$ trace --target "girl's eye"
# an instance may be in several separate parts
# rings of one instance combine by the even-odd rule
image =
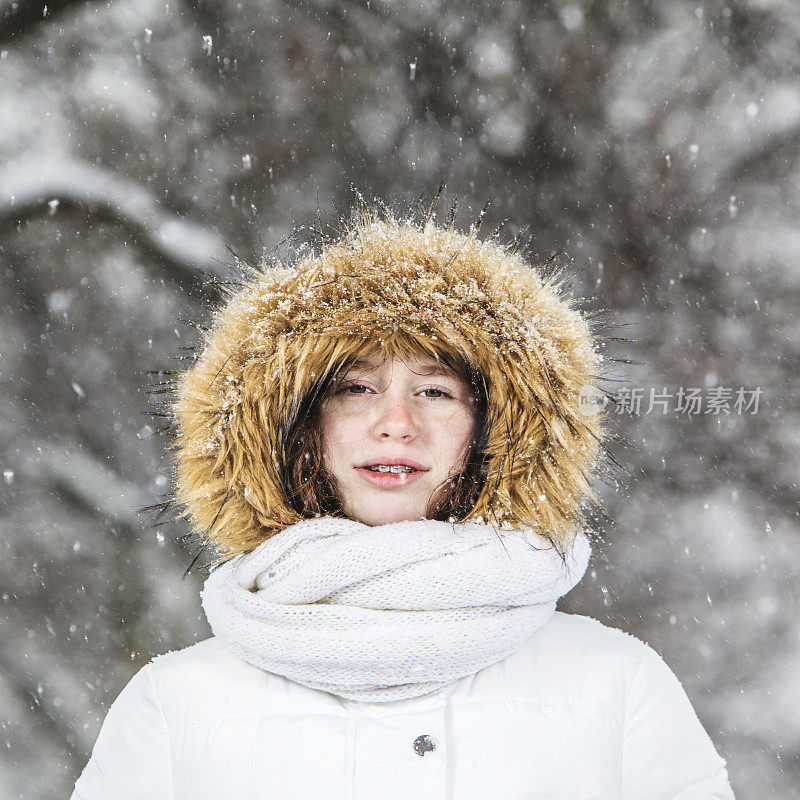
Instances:
[[[445,398],[452,399],[452,395],[444,390],[436,388],[427,388],[420,392],[428,399],[440,399]],[[350,384],[343,387],[340,392],[351,395],[364,395],[370,391],[368,387],[362,384]]]
[[[365,394],[368,387],[360,384],[352,384],[345,386],[341,391],[352,394]],[[354,389],[356,391],[350,391]]]

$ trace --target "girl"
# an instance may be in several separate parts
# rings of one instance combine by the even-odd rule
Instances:
[[[519,256],[498,244],[434,225],[366,217],[338,241],[292,267],[257,270],[217,314],[200,356],[177,385],[176,499],[219,558],[203,589],[202,600],[214,637],[156,659],[137,674],[112,705],[73,800],[219,800],[223,798],[434,798],[520,800],[731,800],[726,770],[673,673],[648,645],[586,617],[555,612],[556,601],[578,583],[587,567],[591,547],[583,531],[585,501],[595,499],[588,481],[604,435],[601,414],[583,414],[579,402],[596,378],[600,360],[586,320]]]

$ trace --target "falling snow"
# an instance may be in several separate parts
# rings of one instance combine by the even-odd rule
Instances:
[[[797,411],[800,163],[800,31],[792,2],[635,4],[614,2],[353,4],[345,14],[331,3],[208,3],[194,16],[173,0],[115,0],[104,4],[6,4],[0,44],[2,275],[0,378],[4,388],[0,575],[3,641],[0,782],[6,796],[30,800],[68,795],[109,705],[136,669],[154,654],[185,646],[209,635],[197,598],[200,576],[182,577],[197,550],[179,539],[189,525],[136,511],[166,501],[174,481],[163,407],[174,374],[190,364],[204,327],[213,321],[214,279],[235,286],[264,251],[275,272],[315,252],[315,237],[339,231],[338,213],[375,193],[397,207],[421,198],[426,209],[447,177],[436,217],[466,231],[491,199],[479,235],[498,239],[537,263],[561,266],[607,341],[595,355],[626,385],[652,391],[760,386],[764,395],[757,415],[611,414],[620,438],[597,488],[609,517],[586,579],[560,606],[632,632],[657,648],[681,678],[700,716],[728,763],[739,800],[796,800],[800,780],[797,669],[800,658],[800,543],[797,501],[800,415]],[[548,309],[519,315],[528,343],[549,347],[540,335]],[[281,314],[325,313],[305,295],[274,299]],[[213,420],[196,446],[199,458],[219,453],[222,420]],[[446,301],[481,306],[480,286],[451,286]],[[222,372],[226,411],[234,414],[241,400],[233,374]],[[409,310],[423,320],[428,306],[406,285]]]

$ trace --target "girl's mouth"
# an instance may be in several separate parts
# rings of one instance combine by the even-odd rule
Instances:
[[[380,488],[400,488],[411,484],[421,477],[425,471],[414,469],[410,467],[398,465],[385,466],[381,464],[369,467],[361,467],[355,468],[363,479],[371,484]]]

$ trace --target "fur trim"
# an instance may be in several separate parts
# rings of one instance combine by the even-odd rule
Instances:
[[[604,433],[601,415],[584,415],[578,408],[578,391],[598,378],[599,360],[586,319],[558,294],[557,280],[543,278],[518,254],[500,244],[439,226],[365,216],[339,240],[293,267],[253,269],[252,280],[239,290],[230,290],[226,304],[217,312],[196,363],[179,377],[172,410],[177,430],[176,499],[195,530],[225,556],[248,552],[274,534],[301,519],[285,499],[281,477],[282,432],[301,399],[321,376],[378,345],[389,352],[457,353],[475,365],[486,380],[491,431],[485,451],[489,474],[476,505],[466,518],[530,527],[565,546],[583,521],[581,505],[585,498],[597,499],[588,482]]]

